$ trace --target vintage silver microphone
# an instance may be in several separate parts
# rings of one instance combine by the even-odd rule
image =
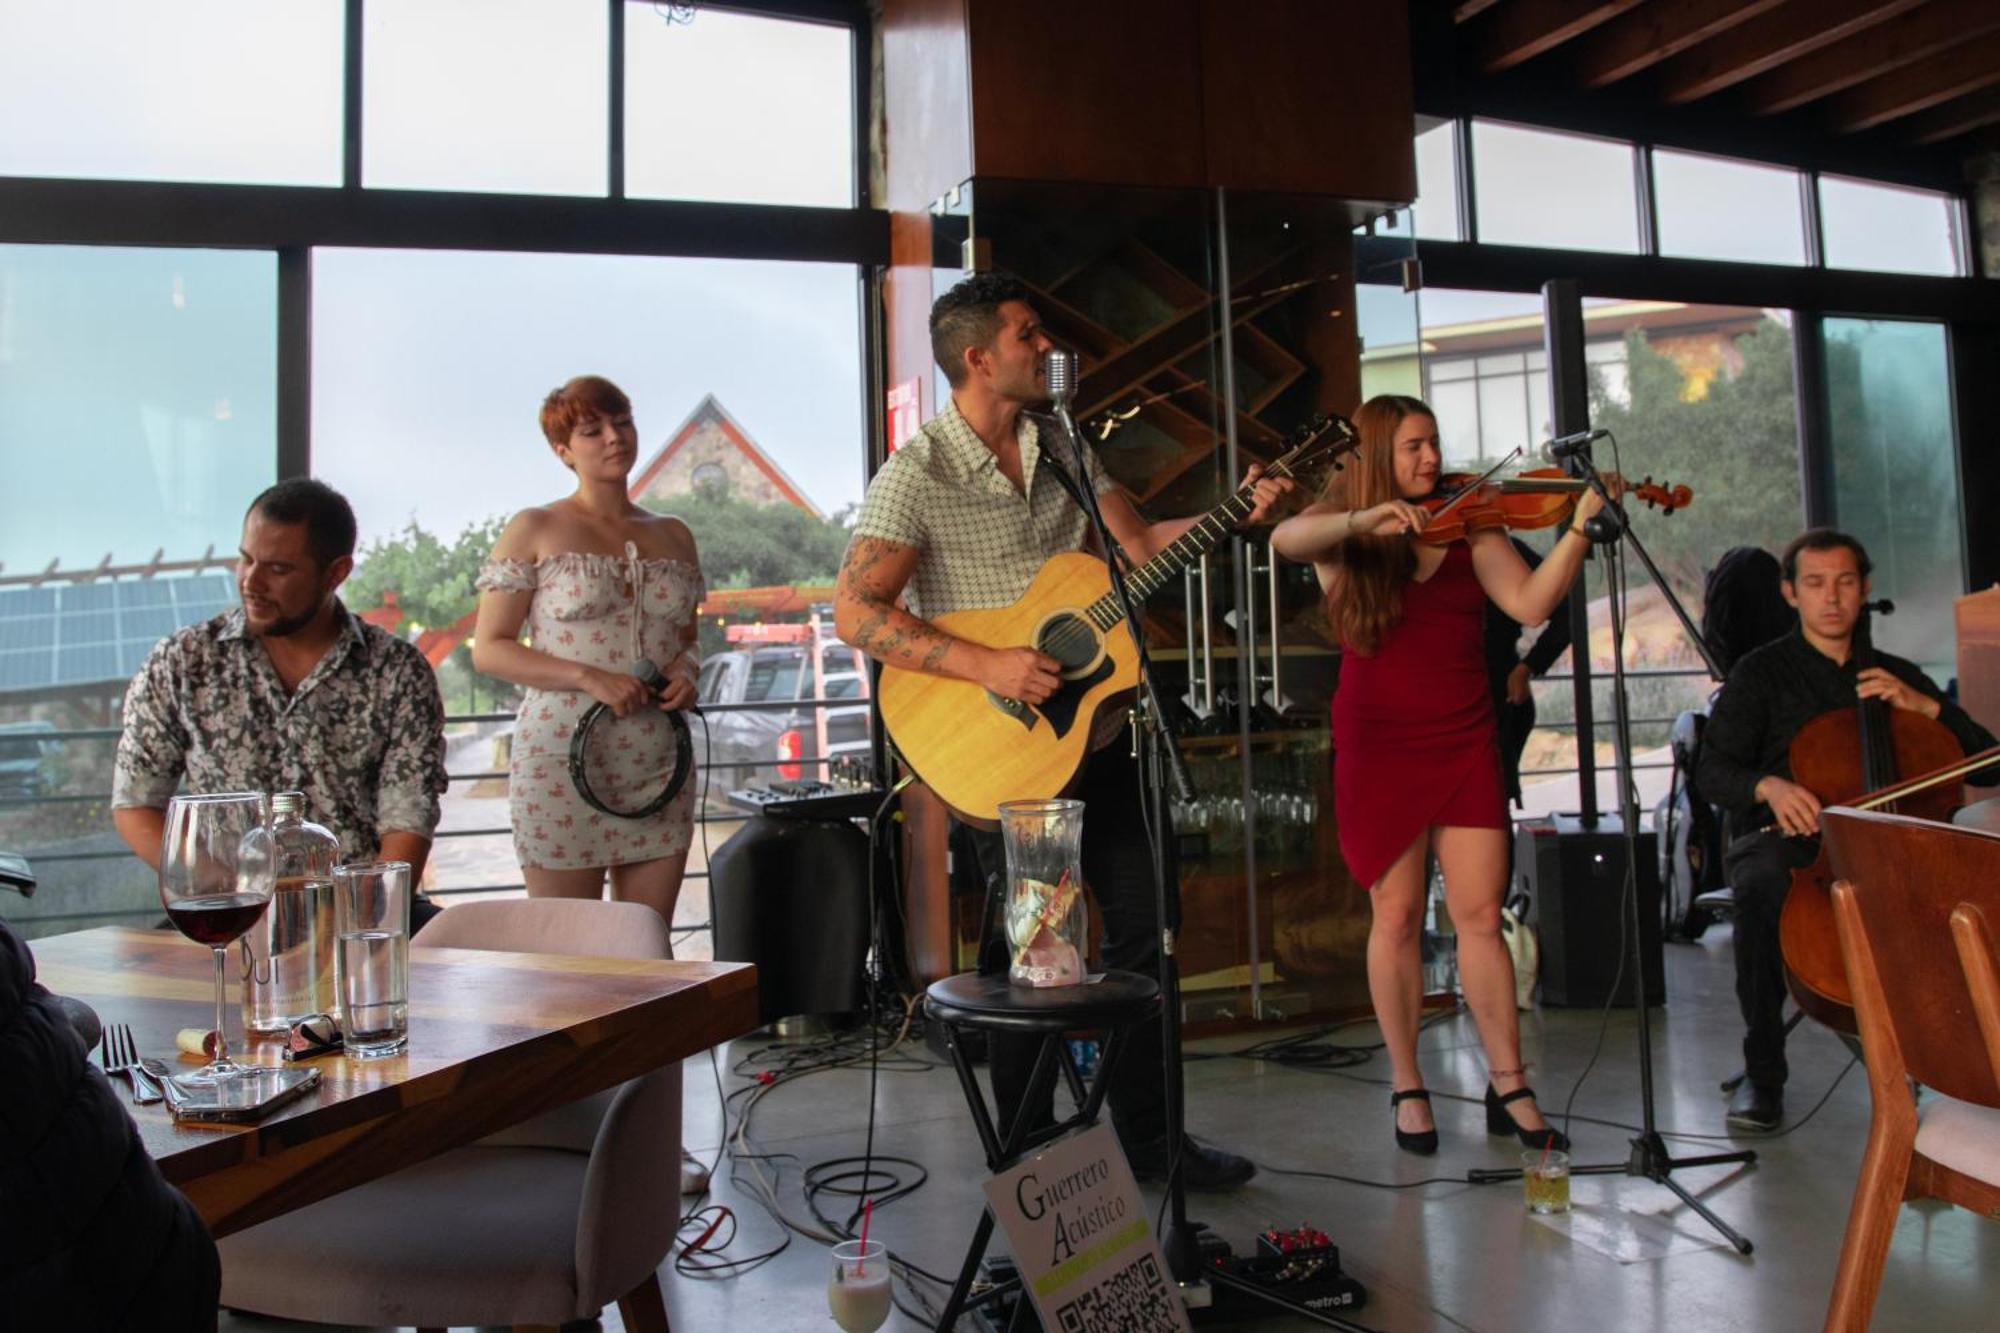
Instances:
[[[1052,414],[1065,430],[1069,440],[1074,441],[1079,438],[1071,412],[1071,400],[1074,394],[1076,382],[1076,358],[1074,352],[1058,349],[1053,349],[1046,354],[1044,361],[1045,386],[1050,396]]]

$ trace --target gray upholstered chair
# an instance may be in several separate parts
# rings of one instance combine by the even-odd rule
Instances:
[[[222,1239],[222,1304],[233,1309],[340,1324],[417,1326],[494,1325],[534,1328],[592,1316],[615,1300],[631,1333],[665,1333],[668,1325],[656,1270],[671,1248],[680,1214],[681,1069],[676,1064],[451,1153]],[[461,904],[445,911],[413,940],[414,945],[627,957],[669,957],[669,932],[657,913],[638,904],[563,899],[524,899]]]

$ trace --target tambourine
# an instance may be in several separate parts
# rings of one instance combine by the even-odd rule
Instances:
[[[643,806],[633,810],[615,809],[598,797],[591,786],[587,774],[586,751],[591,730],[598,720],[609,712],[605,703],[598,701],[585,711],[572,734],[568,755],[569,775],[579,796],[593,809],[618,818],[636,820],[647,818],[659,812],[679,794],[692,771],[692,735],[683,709],[665,714],[673,729],[675,750],[673,771],[661,791]],[[635,663],[631,673],[655,693],[668,683],[666,677],[649,658],[641,658]]]

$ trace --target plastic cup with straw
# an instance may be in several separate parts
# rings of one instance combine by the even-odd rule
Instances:
[[[886,1322],[890,1307],[890,1275],[884,1248],[880,1241],[869,1241],[868,1234],[872,1213],[872,1197],[863,1202],[861,1238],[834,1246],[831,1278],[828,1288],[828,1306],[833,1319],[846,1333],[872,1333]]]

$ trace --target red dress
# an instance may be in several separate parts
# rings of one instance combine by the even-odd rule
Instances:
[[[1344,642],[1338,683],[1331,707],[1335,810],[1340,849],[1353,878],[1371,888],[1419,835],[1429,826],[1508,827],[1496,725],[1483,655],[1483,628],[1487,598],[1475,574],[1468,544],[1456,542],[1430,578],[1405,585],[1401,614],[1374,655],[1362,655]]]

